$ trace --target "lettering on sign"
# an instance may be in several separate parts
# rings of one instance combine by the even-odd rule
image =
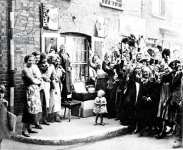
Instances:
[[[44,29],[57,30],[58,30],[59,26],[59,15],[58,8],[56,8],[50,5],[42,4],[41,5],[41,12],[42,26]]]
[[[107,7],[120,10],[124,10],[122,8],[122,0],[101,0],[101,6]]]

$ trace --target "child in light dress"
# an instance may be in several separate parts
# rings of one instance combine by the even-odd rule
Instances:
[[[93,111],[96,115],[95,124],[93,125],[98,125],[98,119],[100,116],[100,125],[105,125],[105,123],[103,121],[103,116],[106,112],[107,114],[107,108],[106,106],[107,102],[105,96],[104,98],[105,92],[103,90],[99,90],[97,93],[97,97],[95,99],[94,103],[94,107]]]

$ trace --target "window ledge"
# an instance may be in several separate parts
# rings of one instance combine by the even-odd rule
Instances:
[[[153,17],[158,19],[165,20],[167,18],[165,16],[161,16],[156,14],[152,14]]]

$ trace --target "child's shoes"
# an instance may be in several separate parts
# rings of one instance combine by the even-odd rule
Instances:
[[[106,124],[102,122],[102,123],[99,124],[103,126]]]

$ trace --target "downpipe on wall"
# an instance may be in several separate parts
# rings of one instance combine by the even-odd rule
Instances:
[[[9,67],[8,73],[9,71],[9,96],[10,100],[9,104],[10,108],[10,112],[14,113],[14,95],[15,81],[14,76],[15,72],[14,57],[15,53],[14,52],[14,42],[13,37],[14,23],[14,19],[13,4],[13,0],[8,0],[8,42],[9,58],[9,65],[8,69]]]

